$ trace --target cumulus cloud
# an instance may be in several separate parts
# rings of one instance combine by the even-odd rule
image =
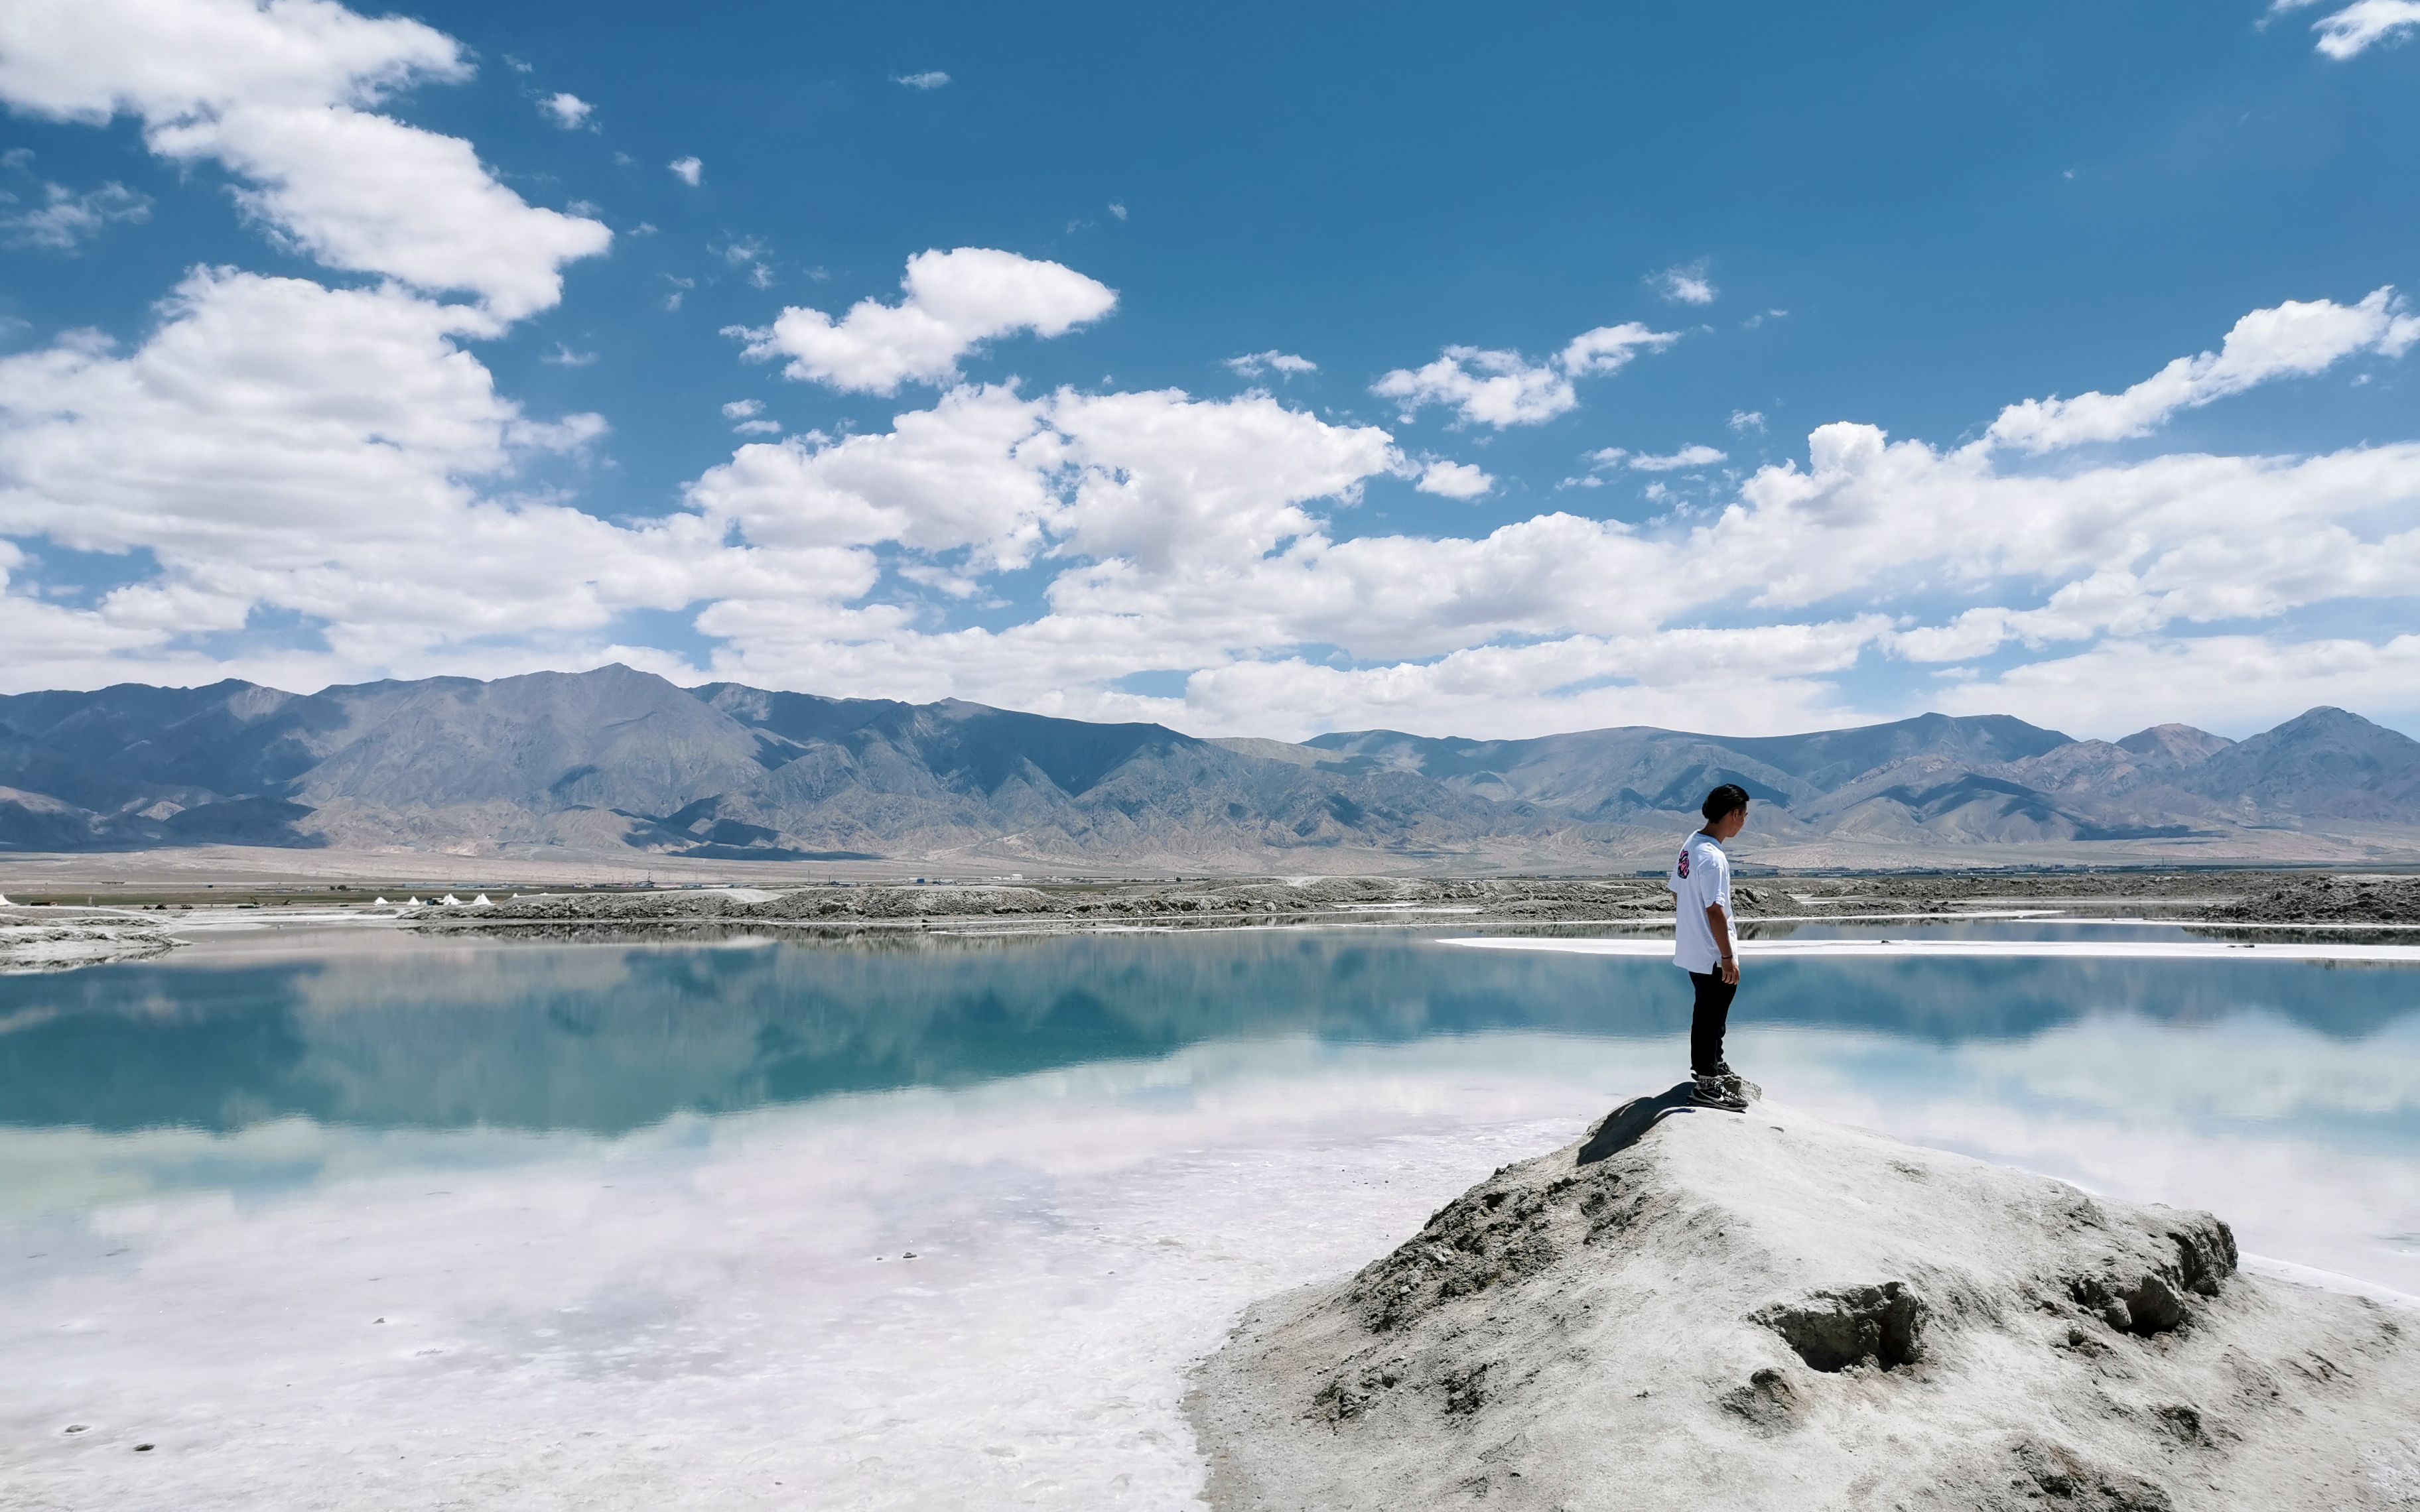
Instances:
[[[2420,320],[2390,285],[2350,306],[2329,301],[2289,301],[2245,315],[2234,325],[2218,351],[2175,359],[2153,376],[2115,395],[2091,391],[2070,399],[2030,399],[2005,409],[1985,435],[1989,444],[2037,453],[2089,442],[2119,440],[2147,435],[2180,410],[2197,408],[2278,378],[2314,375],[2354,354],[2371,353],[2397,358],[2420,339]]]
[[[1701,258],[1689,263],[1676,265],[1647,276],[1644,281],[1668,301],[1700,306],[1714,302],[1719,293],[1708,278],[1708,261]]]
[[[1428,463],[1420,471],[1415,485],[1417,491],[1465,501],[1481,497],[1492,489],[1496,479],[1476,465],[1436,459]]]
[[[764,406],[761,401],[751,398],[724,403],[721,408],[723,416],[734,423],[733,428],[737,433],[757,435],[779,435],[783,428],[780,423],[763,416]]]
[[[1305,358],[1272,348],[1260,352],[1246,354],[1225,360],[1225,365],[1242,377],[1255,379],[1267,372],[1275,372],[1286,378],[1317,371],[1316,363]]]
[[[2318,51],[2339,61],[2354,57],[2374,45],[2397,39],[2420,27],[2420,0],[2358,0],[2333,11],[2312,24],[2319,36]],[[2276,0],[2269,14],[2273,15],[2330,3],[2334,0]]]
[[[1389,371],[1373,385],[1372,393],[1396,401],[1407,424],[1421,408],[1437,404],[1454,409],[1462,422],[1497,427],[1543,424],[1577,407],[1575,377],[1617,373],[1642,351],[1660,351],[1680,339],[1678,333],[1657,332],[1637,322],[1590,330],[1575,337],[1549,363],[1533,363],[1517,351],[1457,346],[1446,347],[1438,359],[1418,369]]]
[[[1044,407],[1003,388],[951,390],[933,409],[901,414],[891,431],[831,440],[810,437],[747,445],[690,485],[688,501],[710,521],[741,531],[752,541],[782,548],[854,548],[893,542],[932,553],[975,548],[993,568],[1021,567],[1044,545],[1044,524],[1063,519],[1065,506],[1050,485],[1065,443],[1046,426]],[[735,419],[755,416],[754,401],[740,401],[724,411]]]
[[[72,253],[113,223],[141,223],[148,220],[152,204],[148,197],[112,180],[80,193],[54,183],[40,184],[39,201],[23,209],[0,210],[0,244]],[[14,206],[21,203],[15,195],[0,193],[0,205]]]
[[[893,76],[893,82],[914,90],[928,91],[944,87],[952,82],[951,77],[947,72],[936,69]]]
[[[557,126],[565,130],[578,130],[589,123],[594,108],[592,104],[568,92],[558,92],[540,100],[540,110]]]
[[[471,345],[504,332],[512,302],[442,303],[420,278],[348,290],[220,269],[194,271],[129,349],[88,333],[0,359],[0,640],[20,649],[4,675],[45,684],[225,671],[211,647],[274,609],[325,641],[242,670],[289,680],[592,663],[611,653],[681,672],[674,656],[613,644],[618,615],[679,610],[715,645],[700,672],[839,693],[965,697],[1081,716],[1162,718],[1199,731],[1293,734],[1354,723],[1510,734],[1618,722],[1699,723],[1716,689],[1767,730],[1842,719],[1844,673],[1887,657],[1961,707],[1997,707],[2107,733],[2163,716],[2219,723],[2301,692],[2386,713],[2416,702],[2406,643],[2296,640],[2291,617],[2316,605],[2420,596],[2420,441],[2300,456],[2158,455],[2041,473],[2026,454],[2143,432],[2190,404],[2420,341],[2394,294],[2253,312],[2220,345],[2124,392],[2012,405],[1978,444],[1947,448],[1845,421],[1815,428],[1802,455],[1757,469],[1713,513],[1634,522],[1554,510],[1465,534],[1377,533],[1354,510],[1369,479],[1391,476],[1441,498],[1479,498],[1497,483],[1479,466],[1406,453],[1383,427],[1333,422],[1256,390],[1232,398],[966,383],[958,364],[988,339],[1061,333],[1109,313],[1117,295],[1074,270],[980,248],[911,258],[897,302],[784,313],[747,348],[799,378],[861,393],[937,385],[878,429],[784,436],[755,398],[721,407],[739,436],[659,519],[614,523],[577,508],[566,484],[606,434],[596,415],[533,415],[499,393]],[[1466,423],[1530,424],[1569,410],[1576,384],[1678,339],[1636,324],[1590,330],[1543,360],[1461,347],[1379,387],[1407,409],[1445,403]],[[134,580],[82,609],[47,599],[15,537],[128,556]],[[442,75],[443,56],[411,54],[383,74],[345,53],[341,108],[374,121],[364,89]],[[292,8],[367,56],[421,36],[299,0]],[[1659,455],[1608,448],[1590,462],[1659,477],[1728,460],[1701,443]],[[1039,608],[1008,617],[993,590],[1009,572],[1044,583]],[[1183,678],[1177,698],[1119,691],[1142,672]],[[1293,371],[1275,348],[1234,360],[1243,377]],[[2258,671],[2230,691],[2218,670],[2227,655]],[[2019,670],[1975,665],[2015,645],[2032,657]]]
[[[742,451],[752,462],[788,462],[749,519],[820,521],[814,543],[881,550],[910,533],[962,580],[1008,564],[1058,563],[1042,615],[995,631],[879,624],[832,606],[760,600],[718,607],[704,623],[731,637],[716,670],[733,677],[814,673],[822,687],[910,697],[948,692],[1097,717],[1158,717],[1201,730],[1292,733],[1358,722],[1511,733],[1633,719],[1688,724],[1692,698],[1719,684],[1747,688],[1776,728],[1843,717],[1834,678],[1869,655],[1953,667],[2011,645],[2098,647],[2175,638],[2194,625],[2280,618],[2312,603],[2420,594],[2420,530],[2400,529],[2395,503],[2420,496],[2420,445],[2368,447],[2310,458],[2164,456],[2048,477],[2000,469],[1993,447],[1940,448],[1849,423],[1819,427],[1803,459],[1760,468],[1716,518],[1642,526],[1554,512],[1473,536],[1335,535],[1333,523],[1370,475],[1427,475],[1377,432],[1331,426],[1257,393],[1225,406],[1170,393],[1019,397],[999,391],[955,390],[937,409],[901,416],[891,437]],[[1885,608],[1908,595],[1980,597],[1996,590],[2035,593],[1929,625],[1888,618]],[[835,490],[833,470],[938,448],[946,431],[947,484],[922,463],[896,485],[870,467]],[[2094,707],[2196,718],[2200,712],[2137,680]],[[1107,686],[1144,670],[1186,674],[1182,699],[1145,699]],[[1348,666],[1304,655],[1304,647],[1342,648]],[[1628,468],[1634,454],[1613,450],[1591,460]]]
[[[99,124],[123,113],[140,117],[150,150],[177,162],[214,159],[245,182],[237,196],[247,210],[308,255],[331,268],[386,275],[431,291],[470,291],[508,320],[558,301],[562,264],[604,252],[612,234],[599,223],[529,205],[489,175],[467,142],[410,127],[374,111],[385,96],[422,82],[458,82],[471,73],[458,43],[416,21],[364,18],[329,0],[282,0],[263,8],[246,0],[49,0],[0,9],[0,100],[35,116]]]
[[[1761,411],[1734,409],[1730,414],[1727,422],[1729,428],[1736,434],[1744,435],[1752,432],[1762,434],[1766,428],[1766,418]]]
[[[862,300],[837,320],[818,309],[785,308],[768,329],[745,331],[747,356],[757,361],[787,356],[784,376],[851,392],[893,394],[903,382],[945,383],[956,378],[958,361],[991,338],[1023,332],[1052,338],[1108,315],[1117,301],[1114,290],[1063,265],[985,248],[922,252],[908,259],[899,304]]]
[[[189,277],[163,307],[160,326],[138,348],[122,354],[95,340],[70,340],[0,360],[0,535],[40,536],[82,552],[149,552],[158,574],[110,593],[84,619],[91,635],[169,653],[183,637],[240,628],[256,607],[272,606],[322,623],[332,660],[354,668],[398,665],[443,645],[496,635],[546,636],[597,631],[624,608],[679,608],[739,561],[706,525],[688,517],[626,529],[543,498],[506,502],[490,495],[534,456],[585,448],[605,431],[594,414],[537,420],[496,393],[489,374],[458,343],[495,330],[484,311],[419,299],[395,288],[332,290],[307,281],[207,269]]]
[[[1454,409],[1464,422],[1496,426],[1542,424],[1576,407],[1576,394],[1569,378],[1550,367],[1532,364],[1517,351],[1448,347],[1438,359],[1416,370],[1391,370],[1372,386],[1374,393],[1397,401],[1406,424],[1426,405],[1443,405]]]
[[[1727,453],[1702,444],[1689,444],[1673,453],[1661,455],[1631,454],[1622,457],[1625,466],[1633,471],[1655,472],[1699,470],[1727,460]]]
[[[697,187],[702,183],[703,166],[701,159],[693,155],[690,155],[672,160],[667,165],[670,172],[684,183],[692,188]]]
[[[2192,711],[2192,722],[2224,730],[2266,729],[2320,703],[2389,715],[2412,709],[2412,689],[2420,687],[2420,635],[2397,635],[2376,642],[2343,637],[2294,640],[2269,634],[2110,640],[2073,655],[2040,660],[1943,687],[1935,702],[1948,713],[2009,713],[2047,726],[2117,733],[2142,727],[2146,709]]]

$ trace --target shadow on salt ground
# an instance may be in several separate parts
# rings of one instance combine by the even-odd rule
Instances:
[[[1577,1154],[1577,1164],[1583,1165],[1602,1161],[1630,1147],[1666,1117],[1692,1109],[1694,1083],[1686,1079],[1659,1094],[1637,1098],[1620,1105],[1605,1118]]]

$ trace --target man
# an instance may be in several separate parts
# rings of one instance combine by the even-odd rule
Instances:
[[[1735,837],[1745,824],[1750,795],[1737,784],[1723,784],[1708,794],[1700,809],[1706,824],[1685,842],[1667,881],[1676,897],[1675,964],[1689,973],[1695,995],[1690,1038],[1691,1069],[1696,1082],[1692,1100],[1702,1105],[1734,1111],[1744,1110],[1747,1103],[1736,1086],[1737,1078],[1722,1057],[1728,1013],[1740,979],[1731,917],[1730,868],[1721,842]]]

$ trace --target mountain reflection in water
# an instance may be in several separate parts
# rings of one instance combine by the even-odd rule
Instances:
[[[283,1117],[381,1128],[492,1127],[619,1134],[683,1112],[721,1113],[841,1093],[970,1083],[1107,1059],[1156,1057],[1207,1040],[1289,1037],[1362,1043],[1516,1031],[1639,1038],[1679,1035],[1687,1026],[1686,982],[1663,961],[1461,950],[1404,934],[1258,931],[1178,934],[1101,934],[981,940],[919,938],[885,944],[458,945],[225,964],[154,964],[0,980],[0,1124],[116,1131],[178,1126],[224,1133]],[[2262,1011],[2337,1041],[2368,1037],[2420,1008],[2420,976],[2401,969],[2240,962],[1922,960],[1757,963],[1733,1024],[1854,1030],[1934,1044],[2023,1039],[2115,1011],[2179,1026]]]

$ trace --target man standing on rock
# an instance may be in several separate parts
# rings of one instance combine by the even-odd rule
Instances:
[[[1737,1112],[1747,1106],[1735,1075],[1722,1057],[1729,1011],[1739,982],[1729,859],[1720,843],[1736,836],[1745,825],[1750,795],[1740,786],[1727,783],[1711,790],[1700,808],[1706,824],[1685,842],[1667,881],[1676,897],[1675,964],[1689,974],[1695,993],[1689,1046],[1696,1103]]]

